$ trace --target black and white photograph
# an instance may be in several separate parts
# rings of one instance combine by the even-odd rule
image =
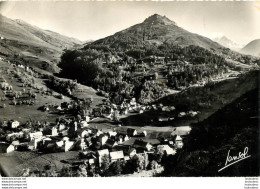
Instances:
[[[151,1],[14,1],[0,3],[0,177],[164,177],[259,177],[259,139],[259,115],[260,21],[260,2],[210,1],[170,1],[165,2]]]

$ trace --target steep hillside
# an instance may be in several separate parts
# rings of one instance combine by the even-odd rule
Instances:
[[[0,54],[3,56],[7,56],[14,61],[18,61],[18,63],[20,58],[26,63],[52,72],[59,71],[56,65],[59,60],[61,54],[64,49],[69,48],[73,48],[82,43],[79,40],[67,37],[51,31],[47,31],[31,25],[23,21],[19,20],[13,20],[0,15],[0,38],[1,36],[0,45]]]
[[[61,58],[59,66],[62,70],[59,76],[67,78],[74,79],[83,84],[108,93],[113,103],[120,104],[125,100],[136,98],[138,103],[145,104],[153,102],[167,95],[167,89],[181,90],[193,85],[204,85],[209,80],[214,79],[224,79],[234,72],[247,70],[251,69],[254,60],[250,57],[232,51],[207,38],[189,32],[177,26],[176,23],[170,20],[166,17],[155,14],[146,19],[143,23],[138,24],[103,39],[98,40],[86,45],[81,49],[65,51]],[[237,60],[232,62],[228,59]],[[247,68],[242,65],[248,64]]]
[[[164,44],[178,45],[183,47],[184,46],[194,45],[209,49],[213,48],[214,49],[222,48],[222,46],[215,42],[205,37],[189,32],[182,28],[176,25],[177,24],[166,17],[158,15],[159,14],[154,14],[146,19],[141,23],[128,28],[122,31],[118,32],[111,36],[96,41],[91,45],[107,45],[110,47],[118,49],[129,49],[138,47],[149,46],[158,46]]]
[[[148,125],[161,126],[171,126],[190,125],[198,122],[207,118],[223,107],[232,102],[249,91],[257,88],[258,84],[259,75],[259,71],[251,71],[237,78],[233,78],[229,79],[219,82],[213,82],[209,83],[204,86],[200,87],[192,87],[179,93],[169,95],[160,99],[156,104],[162,104],[166,106],[173,106],[177,109],[167,112],[160,110],[151,110],[139,115],[129,116],[121,121],[126,125],[144,126]],[[196,111],[201,112],[197,115],[192,117],[186,116],[178,117],[179,113],[183,112],[187,115],[189,111]],[[173,120],[165,121],[162,122],[158,121],[158,117],[173,117]]]
[[[187,141],[185,147],[178,158],[177,157],[167,165],[165,175],[168,176],[259,176],[259,128],[258,124],[259,118],[258,114],[259,110],[258,104],[259,100],[259,88],[257,88],[248,92],[233,102],[218,111],[207,119],[193,126],[193,128]],[[250,156],[248,158],[238,162],[220,171],[220,169],[224,167],[227,157],[229,151],[231,156],[238,156],[239,152],[244,153],[245,148],[247,148],[248,152],[246,156]]]
[[[255,39],[257,40],[254,40],[247,44],[240,52],[246,54],[252,55],[254,56],[258,56],[259,58],[260,54],[260,39]]]

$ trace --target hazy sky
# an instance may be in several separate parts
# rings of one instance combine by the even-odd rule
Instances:
[[[12,19],[21,19],[33,25],[46,29],[52,30],[68,36],[75,37],[81,40],[96,39],[102,38],[141,22],[149,16],[155,13],[166,16],[177,23],[181,27],[189,31],[209,37],[217,37],[223,35],[238,43],[245,44],[254,39],[260,38],[260,2],[170,2],[81,2],[78,1],[74,2],[69,1],[65,2],[30,2],[12,2],[0,4],[0,13]]]

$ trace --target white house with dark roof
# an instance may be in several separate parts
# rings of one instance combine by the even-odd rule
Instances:
[[[41,131],[37,131],[39,132],[30,133],[29,136],[30,136],[30,140],[41,138],[42,138],[43,134]]]
[[[14,151],[15,151],[16,148],[15,145],[12,144],[8,146],[6,150],[6,153],[10,153]]]
[[[100,167],[102,163],[102,159],[106,154],[109,158],[109,153],[108,149],[104,149],[102,150],[98,150],[97,153],[99,164]]]
[[[101,135],[100,136],[99,134],[98,139],[102,146],[105,145],[108,139],[108,136],[103,134]]]
[[[58,136],[59,135],[58,130],[56,127],[53,127],[51,131],[51,135],[54,136]]]
[[[87,121],[81,121],[80,124],[82,128],[87,127],[89,126],[87,125],[89,125]]]
[[[110,152],[110,156],[111,162],[113,162],[119,160],[123,160],[124,159],[124,155],[123,151],[112,151],[114,152]]]
[[[69,151],[73,149],[74,145],[74,143],[76,142],[67,140],[66,142],[65,140],[65,152]]]
[[[135,148],[130,148],[128,152],[128,154],[131,158],[132,157],[137,153]]]
[[[183,147],[183,143],[182,139],[179,135],[175,135],[173,138],[173,142],[174,141],[176,147],[179,148],[179,149]]]
[[[175,155],[176,153],[176,149],[171,148],[169,145],[158,145],[157,148],[158,150],[162,150],[166,155]]]
[[[11,124],[11,128],[14,128],[12,129],[19,127],[20,123],[17,121],[13,121]]]

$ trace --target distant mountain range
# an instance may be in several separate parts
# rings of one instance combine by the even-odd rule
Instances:
[[[5,55],[11,56],[16,54],[22,57],[30,57],[36,62],[40,64],[35,66],[43,68],[42,65],[46,65],[46,69],[53,69],[55,64],[59,59],[62,53],[63,49],[69,48],[73,48],[82,43],[82,42],[76,39],[64,36],[54,32],[48,30],[44,30],[35,26],[33,26],[21,20],[13,20],[3,16],[0,13],[0,38],[1,36],[0,45],[0,54]]]
[[[223,37],[214,38],[213,40],[227,48],[228,48],[232,50],[238,51],[242,49],[243,47],[243,45],[238,44],[229,39],[225,36],[221,36]]]
[[[260,39],[255,39],[257,40],[254,40],[250,42],[242,49],[241,50],[240,52],[242,53],[251,55],[260,57]]]
[[[192,45],[199,46],[208,49],[216,49],[224,47],[210,39],[188,31],[180,27],[173,21],[164,16],[159,15],[155,14],[146,19],[141,23],[128,28],[122,31],[118,32],[113,35],[107,37],[96,41],[91,44],[94,45],[107,45],[113,48],[128,49],[145,46],[159,46],[163,44],[167,44],[178,45],[182,47]]]

